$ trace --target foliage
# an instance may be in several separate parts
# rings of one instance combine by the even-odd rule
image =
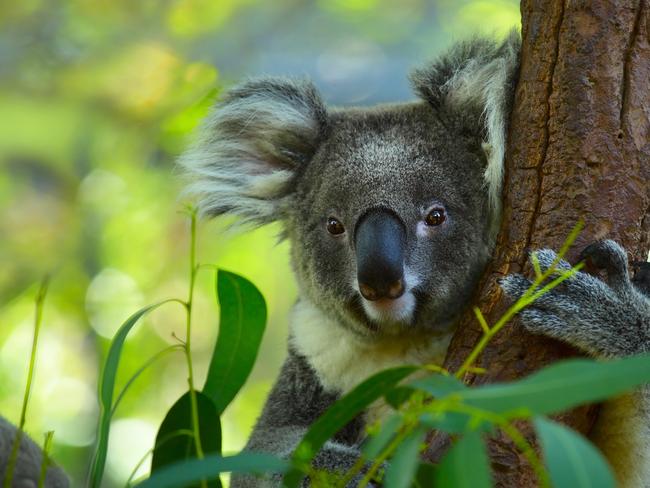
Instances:
[[[164,471],[165,466],[195,458],[201,460],[205,458],[206,452],[213,456],[221,453],[221,439],[220,416],[247,379],[255,361],[266,322],[266,305],[263,298],[255,286],[241,276],[217,270],[215,279],[217,296],[221,304],[220,330],[203,391],[197,391],[194,386],[191,341],[192,310],[196,275],[202,269],[212,269],[196,262],[196,210],[190,209],[191,232],[188,300],[171,299],[143,308],[127,319],[113,339],[100,381],[100,400],[102,408],[99,424],[98,442],[90,473],[89,483],[90,487],[100,487],[107,454],[111,419],[115,411],[112,399],[122,346],[128,334],[143,316],[156,308],[172,302],[180,303],[186,310],[186,336],[180,347],[186,352],[189,390],[171,407],[160,427],[153,450],[152,473]],[[221,487],[217,476],[213,482],[199,478],[202,487]]]
[[[536,279],[528,292],[491,328],[478,310],[477,318],[482,324],[486,341],[481,341],[454,375],[437,365],[407,365],[379,372],[363,382],[329,408],[308,430],[288,461],[260,453],[242,452],[231,457],[221,455],[222,435],[219,419],[232,399],[242,388],[254,363],[265,326],[266,306],[262,296],[253,284],[240,276],[216,269],[216,289],[221,311],[220,329],[207,379],[201,392],[194,387],[192,373],[191,335],[193,286],[199,270],[216,268],[196,263],[196,213],[191,210],[190,285],[187,300],[171,299],[143,308],[127,319],[113,339],[101,376],[99,394],[102,409],[96,453],[91,468],[88,486],[99,487],[103,476],[112,417],[117,403],[113,399],[116,377],[125,339],[142,317],[156,308],[179,302],[186,310],[186,340],[178,339],[187,359],[189,389],[169,410],[159,429],[155,444],[150,451],[153,455],[151,474],[138,487],[221,487],[220,472],[246,472],[261,475],[276,473],[284,474],[283,485],[289,488],[299,487],[303,476],[309,476],[315,485],[344,487],[360,472],[363,476],[360,487],[378,478],[388,488],[427,486],[490,487],[492,482],[485,440],[499,431],[511,439],[535,470],[540,486],[569,487],[581,486],[615,487],[614,477],[605,459],[587,439],[544,416],[622,393],[650,381],[649,354],[604,362],[577,359],[554,364],[520,380],[502,384],[467,386],[462,380],[495,331],[505,326],[510,317],[548,290],[573,276],[582,265],[566,270],[552,266],[543,274],[535,264]],[[394,407],[394,413],[384,422],[370,426],[358,462],[345,473],[318,472],[310,462],[327,440],[370,405],[382,399]],[[436,467],[420,461],[420,453],[426,447],[425,438],[431,428],[453,434],[453,444]],[[45,292],[43,285],[36,301],[36,324],[29,380],[23,408],[23,419],[26,409]],[[532,421],[541,443],[541,458],[516,425],[521,421]],[[558,256],[557,264],[577,233],[577,226]],[[425,371],[428,375],[414,379],[412,375]],[[148,361],[143,368],[154,366],[155,361]]]
[[[573,276],[580,269],[581,264],[567,271],[552,265],[544,274],[535,265],[536,279],[528,292],[491,328],[477,309],[476,314],[484,330],[484,337],[453,376],[438,366],[427,368],[439,371],[430,376],[403,384],[404,380],[417,371],[418,366],[405,366],[380,372],[362,383],[328,409],[310,428],[296,448],[283,483],[289,488],[298,487],[304,475],[310,476],[313,482],[334,486],[344,486],[367,464],[371,464],[360,485],[383,475],[380,470],[385,460],[390,460],[382,483],[389,488],[408,487],[416,479],[423,480],[425,470],[420,469],[419,456],[426,433],[432,427],[455,434],[456,441],[439,465],[427,474],[440,486],[491,486],[490,468],[484,444],[484,435],[498,429],[513,440],[536,471],[540,485],[561,487],[582,486],[614,486],[614,479],[606,462],[589,442],[567,428],[545,419],[542,415],[556,413],[572,407],[616,395],[650,380],[648,367],[649,354],[606,363],[583,360],[568,361],[550,366],[524,379],[506,384],[467,387],[460,381],[493,335],[504,326],[512,316],[544,293]],[[326,441],[362,411],[383,396],[391,397],[397,413],[385,424],[374,426],[359,461],[346,473],[316,473],[309,463]],[[227,350],[226,340],[239,352],[242,323],[249,307],[253,322],[263,327],[263,320],[255,320],[260,301],[259,294],[251,284],[229,289],[237,307],[227,306],[225,284],[239,278],[227,274],[227,279],[217,280],[222,307],[222,327],[216,350]],[[542,444],[545,465],[515,424],[516,420],[533,420]],[[580,230],[578,225],[558,254],[560,259]],[[181,462],[168,468],[167,475],[186,470],[186,463]],[[260,335],[254,334],[253,346],[247,350],[254,359]],[[220,382],[209,381],[218,390],[229,383],[227,373]],[[226,398],[231,398],[244,382],[238,381],[235,388],[227,389]],[[187,473],[184,483],[200,480],[200,475]],[[245,359],[239,374],[246,376],[251,367]],[[246,469],[264,471],[263,464],[251,463]],[[235,369],[226,356],[224,371],[231,372]],[[239,459],[248,460],[252,453],[241,453]],[[584,474],[588,465],[596,476]],[[177,421],[178,426],[187,425],[187,419]],[[196,466],[202,466],[200,454]],[[468,474],[467,465],[474,467]]]
[[[165,466],[190,459],[199,458],[199,454],[196,448],[192,423],[192,402],[191,393],[187,392],[174,404],[167,414],[161,425],[156,439],[152,457],[151,470],[152,474],[158,472]],[[202,392],[193,392],[196,396],[199,431],[203,455],[221,454],[221,432],[219,414],[214,402]],[[206,483],[209,488],[221,488],[221,484],[218,479]]]

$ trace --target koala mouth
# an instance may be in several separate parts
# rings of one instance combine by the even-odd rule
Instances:
[[[416,300],[412,292],[408,292],[395,299],[385,298],[373,301],[362,299],[362,306],[366,314],[373,322],[382,323],[400,323],[411,324],[416,306]]]
[[[395,300],[387,298],[373,301],[369,301],[358,295],[353,296],[348,304],[348,309],[358,323],[360,323],[372,332],[379,332],[385,326],[396,326],[407,327],[415,323],[418,315],[418,311],[420,307],[421,297],[415,290],[411,290]]]

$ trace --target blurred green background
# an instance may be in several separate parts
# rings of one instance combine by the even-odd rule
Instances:
[[[82,486],[93,444],[98,411],[96,393],[98,372],[110,338],[125,318],[141,306],[168,297],[187,296],[188,218],[183,214],[182,183],[174,161],[191,139],[191,132],[221,91],[243,76],[261,73],[311,75],[329,103],[340,105],[365,104],[412,99],[406,76],[410,68],[432,57],[455,40],[480,32],[501,35],[519,24],[518,2],[511,0],[481,1],[367,0],[273,1],[245,0],[0,0],[0,412],[14,422],[18,422],[33,331],[33,301],[39,280],[46,273],[52,273],[26,430],[40,443],[46,430],[55,430],[53,455],[72,477],[74,486]],[[267,298],[270,317],[259,360],[247,385],[224,417],[225,452],[241,449],[284,357],[288,311],[297,294],[288,263],[288,243],[276,244],[276,227],[237,235],[226,231],[223,221],[204,223],[199,228],[198,259],[249,277]],[[122,486],[141,456],[152,447],[157,428],[169,406],[187,389],[185,359],[177,351],[159,361],[136,381],[120,406],[112,427],[105,486]],[[122,359],[118,389],[147,359],[185,334],[182,308],[170,306],[153,314],[132,333]],[[193,344],[199,386],[202,382],[219,325],[211,271],[201,273],[197,288]]]

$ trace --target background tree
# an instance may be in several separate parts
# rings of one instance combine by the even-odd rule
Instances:
[[[629,251],[631,260],[646,260],[650,241],[650,54],[650,4],[645,0],[623,0],[563,1],[523,0],[521,4],[523,41],[520,74],[511,121],[507,156],[503,222],[493,262],[485,274],[479,294],[478,305],[492,324],[504,313],[505,304],[496,281],[502,275],[526,271],[527,251],[545,247],[558,249],[577,222],[583,219],[585,226],[569,254],[572,259],[590,242],[603,238],[614,238]],[[498,334],[483,353],[477,365],[488,369],[485,375],[468,375],[466,382],[475,384],[519,378],[545,365],[577,353],[558,342],[529,334],[514,325]],[[505,486],[535,486],[536,480],[525,459],[509,440],[501,436],[491,441],[490,448],[496,483]],[[481,336],[481,328],[470,310],[462,321],[448,351],[445,367],[452,371],[457,369]],[[588,435],[598,412],[594,406],[577,409],[562,415],[562,421]],[[436,433],[431,438],[427,458],[438,460],[448,444],[448,438]],[[531,437],[531,428],[524,426],[524,431]]]

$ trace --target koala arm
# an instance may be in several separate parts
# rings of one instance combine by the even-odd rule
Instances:
[[[12,486],[16,488],[36,488],[40,477],[43,452],[26,434],[23,434],[13,472],[13,479]],[[0,479],[4,480],[6,475],[7,467],[10,458],[15,437],[18,431],[16,427],[5,419],[0,416]],[[69,481],[64,472],[58,467],[50,464],[47,470],[44,484],[45,488],[65,488],[69,487]]]
[[[578,273],[538,299],[520,313],[522,324],[532,332],[546,335],[568,343],[596,357],[608,358],[619,357],[650,351],[650,297],[643,293],[644,284],[635,285],[629,277],[627,255],[618,244],[610,240],[596,242],[584,250],[582,256],[607,274],[607,282],[585,273]],[[500,283],[507,294],[514,298],[520,297],[532,283],[521,275],[510,275]],[[557,257],[553,251],[547,249],[536,252],[542,270],[548,269]],[[571,266],[562,260],[557,267],[567,269]]]
[[[248,451],[265,452],[286,459],[290,458],[295,448],[313,422],[339,398],[337,394],[324,391],[315,372],[304,358],[291,350],[278,379],[269,396],[262,413],[245,448]],[[327,442],[311,463],[315,468],[330,471],[344,471],[352,467],[360,456],[358,443],[363,433],[363,419],[357,418],[338,433],[333,440]],[[250,475],[232,475],[231,487],[235,488],[268,486],[277,487],[281,485],[281,475],[263,478],[256,478]],[[356,486],[363,475],[358,475],[348,486]],[[302,486],[309,486],[309,481],[305,478]]]
[[[521,323],[531,332],[546,335],[568,343],[596,357],[607,358],[621,357],[650,351],[650,275],[644,267],[636,274],[634,282],[630,280],[626,253],[617,243],[609,240],[595,243],[585,249],[582,257],[606,273],[606,282],[588,274],[580,272],[540,298],[520,313]],[[650,484],[650,387],[647,385],[634,392],[608,401],[601,408],[598,421],[591,434],[592,441],[601,449],[613,468],[621,487],[647,488]],[[504,291],[513,298],[519,298],[530,285],[530,281],[520,275],[510,275],[501,282]],[[541,269],[547,270],[556,258],[556,254],[549,250],[541,250],[537,254]],[[558,266],[569,269],[568,263],[561,261]]]

